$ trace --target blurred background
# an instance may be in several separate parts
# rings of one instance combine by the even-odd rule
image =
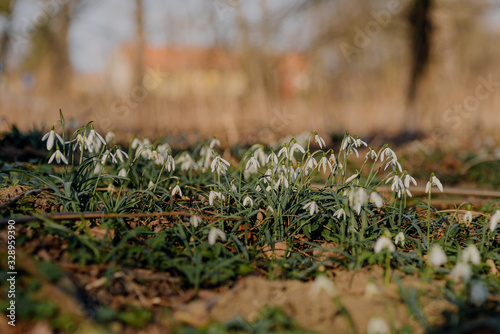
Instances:
[[[489,0],[367,0],[362,2],[341,0],[0,0],[0,131],[8,131],[14,123],[23,131],[50,127],[59,117],[58,109],[62,109],[68,123],[76,127],[93,120],[102,133],[112,129],[124,141],[134,135],[171,138],[172,145],[181,145],[216,135],[226,146],[241,143],[272,142],[285,135],[315,130],[326,137],[350,132],[367,138],[390,137],[412,138],[421,135],[434,145],[461,145],[479,141],[499,139],[500,75],[500,2]]]

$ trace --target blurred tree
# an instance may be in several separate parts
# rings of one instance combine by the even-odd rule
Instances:
[[[10,39],[10,34],[13,10],[16,4],[16,0],[2,0],[0,3],[0,17],[5,17],[6,21],[6,27],[0,33],[0,63],[5,63],[5,59],[8,51],[8,47]]]
[[[73,69],[70,62],[68,34],[72,19],[77,14],[81,0],[77,0],[58,2],[45,0],[41,2],[42,18],[35,22],[31,22],[31,26],[33,37],[31,43],[31,49],[26,58],[25,65],[28,69],[38,72],[40,78],[42,82],[47,80],[47,84],[45,90],[58,93],[64,93],[70,88],[73,74]]]
[[[136,29],[135,36],[134,46],[134,50],[133,85],[143,86],[144,68],[144,58],[145,46],[144,23],[144,7],[143,0],[134,0],[135,4],[135,11],[134,16]]]

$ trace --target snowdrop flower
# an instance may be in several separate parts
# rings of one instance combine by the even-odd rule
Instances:
[[[394,245],[389,238],[385,236],[382,236],[377,239],[374,249],[375,253],[379,253],[380,252],[384,249],[388,249],[390,252],[394,252],[396,250]]]
[[[56,151],[52,154],[48,162],[49,164],[55,159],[58,164],[62,161],[66,164],[68,164],[68,162],[66,158],[61,152],[58,147],[57,147]]]
[[[116,192],[116,188],[112,185],[114,184],[109,184],[107,190],[110,194],[111,193]]]
[[[381,318],[377,316],[373,316],[369,321],[367,327],[367,334],[389,334],[391,333],[389,327],[385,321]]]
[[[359,177],[359,174],[355,174],[351,176],[344,182],[347,184],[356,179]]]
[[[236,193],[238,193],[238,190],[234,183],[235,180],[234,179],[231,183],[231,189],[230,187],[231,192]]]
[[[164,157],[158,153],[158,152],[154,147],[152,150],[148,150],[147,152],[148,156],[147,160],[154,160],[156,165],[162,165],[164,162]]]
[[[487,286],[485,284],[478,280],[474,280],[471,285],[470,290],[470,296],[469,298],[470,302],[478,306],[482,305],[483,304],[487,301],[489,293]]]
[[[409,188],[411,183],[413,183],[416,187],[417,185],[417,183],[415,179],[410,175],[405,172],[404,181],[404,186],[407,188]]]
[[[305,209],[309,208],[310,211],[309,212],[311,216],[317,213],[318,212],[318,208],[317,204],[314,200],[308,203],[303,206],[303,209]]]
[[[329,167],[331,173],[332,171],[333,173],[333,168],[331,163],[329,159],[326,158],[326,154],[324,153],[323,152],[323,156],[318,163],[318,169],[319,171],[322,167],[323,169],[323,173],[326,173],[326,167]]]
[[[51,130],[42,137],[42,141],[48,140],[46,144],[47,150],[51,150],[54,144],[56,138],[63,146],[65,144],[63,138],[58,134],[54,131],[54,126],[52,126]]]
[[[294,156],[293,155],[297,150],[304,154],[305,152],[304,148],[294,140],[294,144],[293,144],[291,149],[290,150],[290,156]]]
[[[178,183],[172,190],[171,196],[172,195],[174,198],[176,194],[179,194],[180,197],[184,196],[182,195],[182,191]]]
[[[347,149],[350,144],[354,142],[354,138],[352,136],[351,137],[347,131],[342,142],[341,151],[343,151]]]
[[[370,201],[374,203],[375,204],[377,208],[379,208],[383,207],[384,203],[384,201],[382,197],[378,192],[374,191],[370,193]]]
[[[177,164],[181,164],[181,169],[182,171],[186,171],[190,170],[193,165],[195,165],[195,162],[191,157],[188,152],[184,152],[177,160]]]
[[[201,217],[197,216],[198,215],[195,215],[191,216],[190,220],[190,224],[194,226],[195,228],[199,226],[199,225],[202,221]]]
[[[73,148],[73,151],[75,151],[77,147],[79,148],[82,153],[86,148],[87,150],[87,144],[85,138],[79,131],[77,134],[76,138],[72,141],[69,141],[65,143],[68,144],[74,141],[76,143]]]
[[[370,299],[374,297],[375,296],[380,294],[380,290],[376,284],[372,282],[368,282],[365,287],[364,294],[364,296]]]
[[[469,264],[464,263],[462,262],[458,262],[452,270],[450,274],[450,275],[453,279],[457,281],[461,279],[464,283],[469,281],[471,277],[472,273]]]
[[[321,150],[325,145],[325,142],[321,136],[320,137],[316,131],[314,131],[314,137],[316,144],[317,142]]]
[[[266,162],[267,163],[271,163],[273,165],[278,164],[279,160],[278,161],[278,156],[273,152],[267,157]]]
[[[338,294],[337,290],[332,280],[325,275],[320,275],[318,276],[317,276],[312,284],[310,289],[310,293],[311,297],[315,297],[320,293],[325,292],[328,296],[332,297],[332,298],[337,296]]]
[[[463,219],[464,224],[465,222],[466,227],[469,227],[472,222],[472,212],[470,211],[468,211],[464,214]]]
[[[356,136],[356,140],[355,138],[353,143],[354,145],[354,146],[358,147],[358,148],[362,146],[367,146],[367,143],[361,140],[359,136]]]
[[[462,262],[466,263],[470,261],[472,263],[476,265],[479,265],[481,261],[480,258],[480,254],[478,250],[475,245],[471,244],[472,245],[467,246],[465,250],[463,251],[462,256]]]
[[[311,171],[314,170],[314,169],[317,165],[317,161],[315,160],[313,156],[309,156],[306,162],[304,172],[305,175],[308,175],[310,170]]]
[[[400,232],[396,235],[395,239],[395,243],[396,245],[399,244],[402,246],[403,246],[405,241],[405,237],[403,233],[404,232]]]
[[[209,204],[212,205],[214,204],[215,197],[217,197],[222,200],[226,199],[225,198],[221,193],[222,192],[218,192],[211,190],[209,196]]]
[[[346,215],[346,214],[343,208],[339,208],[341,209],[336,210],[334,214],[332,215],[338,219],[342,216],[345,221]]]
[[[216,242],[217,237],[223,241],[226,241],[226,235],[223,231],[215,227],[211,229],[208,236],[208,241],[210,245],[214,245]]]
[[[257,173],[258,169],[259,167],[260,169],[260,164],[253,154],[246,164],[245,169],[251,173]]]
[[[387,146],[386,147],[384,150],[383,149],[380,155],[380,161],[382,162],[388,158],[392,158],[391,159],[397,160],[397,156],[395,152]]]
[[[129,157],[127,153],[122,150],[118,148],[116,148],[115,155],[121,162],[124,162],[125,159],[124,158],[128,159]]]
[[[121,168],[118,174],[118,176],[122,177],[126,177],[127,173],[128,172],[124,169],[126,168],[122,168],[122,170]]]
[[[211,164],[211,169],[213,173],[214,171],[219,175],[226,172],[227,170],[227,166],[231,165],[230,164],[229,162],[222,158],[218,155],[217,154],[214,160],[213,160]]]
[[[398,194],[398,198],[400,198],[402,193],[407,191],[406,187],[405,187],[404,183],[399,176],[395,175],[386,180],[386,184],[392,180],[391,191],[395,192]]]
[[[370,151],[366,153],[365,158],[367,159],[369,158],[376,161],[377,159],[378,161],[378,156],[375,150],[372,150],[374,149],[370,147],[369,150]]]
[[[349,193],[349,205],[359,216],[362,206],[366,205],[367,201],[368,201],[368,197],[365,189],[361,188],[353,188]]]
[[[173,157],[169,154],[166,158],[165,166],[168,171],[174,171],[175,169],[175,161]]]
[[[115,133],[112,131],[108,131],[105,136],[105,141],[108,143],[112,142],[115,138]]]
[[[440,191],[443,192],[443,188],[442,184],[438,178],[432,173],[431,179],[426,185],[425,193],[428,193],[430,190],[432,186],[437,186]]]
[[[443,265],[447,262],[447,257],[445,253],[442,248],[438,245],[434,245],[430,251],[428,257],[428,261],[432,266],[439,267]]]
[[[280,155],[284,155],[288,160],[289,154],[288,156],[288,151],[286,145],[283,145],[283,146],[278,153],[278,158],[282,156]]]
[[[140,139],[136,138],[135,137],[132,141],[131,146],[132,149],[134,149],[142,147],[142,143]]]
[[[93,148],[97,148],[96,149],[95,151],[99,151],[102,142],[102,145],[106,145],[106,142],[102,136],[96,131],[94,129],[93,125],[91,125],[91,129],[87,138],[87,145],[89,146],[89,151],[94,152]],[[90,148],[91,146],[92,148],[91,150]]]
[[[94,169],[94,174],[99,174],[101,173],[103,169],[103,165],[98,161],[97,162]]]
[[[251,208],[253,205],[253,200],[248,196],[246,196],[243,202],[243,206],[245,206],[249,205]]]
[[[263,150],[262,146],[260,146],[255,150],[253,155],[257,157],[257,159],[260,163],[260,165],[264,165],[266,163],[267,157],[267,156]]]
[[[491,232],[492,232],[496,229],[497,225],[500,220],[500,210],[497,210],[492,216],[490,221],[490,225],[489,227]]]
[[[151,181],[149,181],[148,186],[149,187],[146,189],[151,190],[154,188],[155,184]]]
[[[212,149],[216,146],[220,147],[221,143],[220,142],[217,138],[213,137],[215,138],[212,138],[209,144],[209,147]]]

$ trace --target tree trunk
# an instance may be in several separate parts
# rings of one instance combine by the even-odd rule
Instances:
[[[144,57],[145,47],[144,24],[144,13],[143,0],[135,0],[135,16],[136,30],[134,50],[133,85],[143,86],[144,69]]]

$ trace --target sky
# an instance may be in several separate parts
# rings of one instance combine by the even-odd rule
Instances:
[[[185,45],[213,45],[216,36],[225,45],[235,44],[236,30],[236,0],[144,0],[146,41],[148,45],[159,46],[168,44]],[[73,20],[69,35],[71,60],[76,70],[84,73],[101,72],[107,66],[110,54],[121,45],[132,42],[135,29],[133,18],[134,10],[134,0],[82,0],[84,5]],[[19,0],[14,15],[14,32],[21,37],[28,36],[29,27],[43,22],[43,14],[51,16],[50,12],[44,12],[40,10],[39,2],[31,0]],[[260,19],[259,0],[241,2],[245,15],[250,22],[255,22]],[[273,0],[268,2],[269,10],[274,12],[296,0]],[[287,23],[287,30],[292,31],[299,28],[292,22]],[[56,8],[63,0],[49,0]],[[26,48],[28,43],[21,43],[20,49]],[[279,41],[277,41],[277,47],[285,47]],[[216,23],[216,32],[210,20]]]

